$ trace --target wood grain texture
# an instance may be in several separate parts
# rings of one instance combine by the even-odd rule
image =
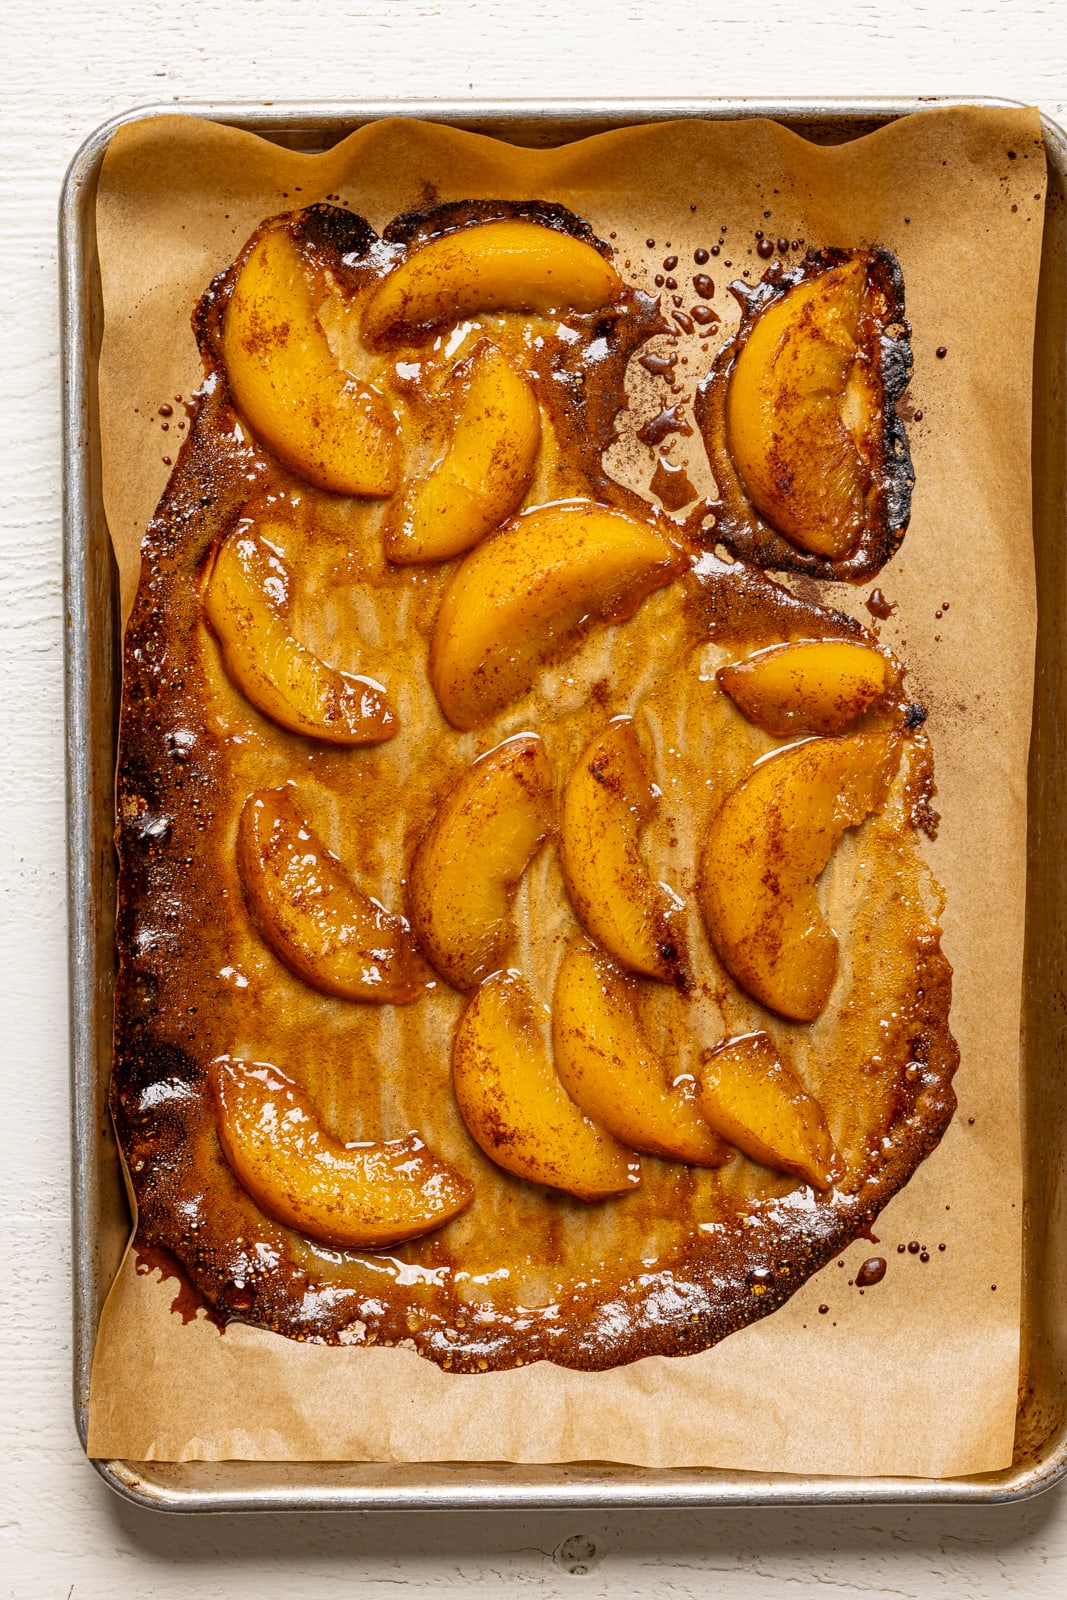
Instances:
[[[6,1269],[0,1312],[0,1600],[281,1596],[497,1597],[507,1592],[629,1597],[810,1596],[823,1584],[847,1596],[1058,1596],[1067,1584],[1067,1497],[1062,1492],[1014,1509],[729,1512],[166,1519],[122,1505],[85,1465],[73,1429],[70,1400],[59,391],[55,211],[61,176],[79,141],[110,114],[147,101],[299,97],[626,96],[989,93],[1035,102],[1061,121],[1067,119],[1067,37],[1062,0],[985,0],[950,8],[941,0],[721,0],[716,7],[690,0],[655,6],[644,0],[337,0],[187,0],[182,6],[151,0],[4,0],[4,92],[0,106],[0,199],[6,271],[0,306],[0,401],[6,446],[0,504],[0,960],[4,1113],[0,1120],[0,1237]]]

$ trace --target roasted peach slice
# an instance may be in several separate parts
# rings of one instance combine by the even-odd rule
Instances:
[[[228,383],[235,405],[258,439],[293,472],[324,489],[346,495],[387,497],[398,487],[400,430],[382,395],[340,367],[331,350],[317,311],[329,292],[324,282],[317,293],[310,267],[289,231],[273,227],[256,242],[239,273],[223,318],[222,349]]]
[[[220,545],[203,594],[204,613],[219,642],[227,674],[257,710],[292,732],[331,743],[349,745],[380,742],[396,734],[397,724],[382,687],[374,681],[332,668],[290,634],[287,621],[292,595],[292,575],[270,538],[270,525],[254,529],[244,523]]]
[[[752,723],[777,736],[802,733],[829,735],[840,733],[884,691],[887,660],[878,650],[849,640],[817,640],[777,644],[717,670],[717,682]]]
[[[322,843],[297,809],[291,787],[255,792],[245,803],[238,828],[237,863],[246,901],[255,926],[278,958],[306,983],[324,993],[358,1001],[405,1003],[417,999],[427,987],[428,976],[404,917],[390,913],[356,886],[338,859]]]
[[[386,524],[385,547],[388,558],[399,565],[443,561],[467,551],[518,509],[531,482],[541,434],[540,410],[530,380],[491,342],[483,339],[452,374],[445,398],[456,419],[445,455],[425,478],[414,483]]]
[[[813,739],[764,757],[727,798],[712,823],[700,863],[699,894],[708,933],[724,966],[753,997],[782,1016],[801,1021],[815,1020],[827,1002],[837,970],[838,940],[820,911],[815,885],[841,835],[883,804],[901,756],[901,736],[874,732],[838,739]]]
[[[631,970],[686,989],[690,984],[682,902],[667,886],[652,879],[640,851],[639,833],[655,807],[659,792],[648,778],[631,718],[616,718],[585,750],[566,786],[561,821],[561,859],[569,896],[584,927],[613,956]]]
[[[484,223],[437,236],[414,251],[384,278],[364,308],[362,336],[369,348],[381,348],[418,338],[437,326],[490,312],[515,311],[548,315],[595,311],[613,301],[624,287],[614,266],[589,243],[535,221],[516,219]]]
[[[829,1189],[835,1175],[835,1151],[822,1109],[779,1054],[769,1035],[762,1031],[724,1040],[706,1059],[701,1071],[697,1099],[702,1115],[714,1129],[751,1159],[772,1169],[792,1173],[819,1190]]]
[[[543,666],[575,649],[593,620],[617,622],[631,616],[648,593],[669,583],[685,566],[683,555],[650,525],[588,501],[569,501],[529,510],[472,551],[454,574],[443,596],[431,643],[429,676],[447,720],[460,730],[478,726],[532,685]]]
[[[519,734],[484,755],[465,772],[434,819],[415,856],[411,876],[410,908],[415,930],[434,967],[456,988],[468,989],[502,966],[512,935],[510,908],[517,884],[549,830],[552,818],[552,780],[543,744],[535,734]]]
[[[636,982],[623,976],[608,958],[581,938],[570,946],[557,976],[552,1015],[554,1065],[565,1090],[584,1112],[628,1148],[695,1165],[718,1166],[728,1159],[728,1150],[703,1119],[693,1099],[693,1081],[671,1086],[665,1065],[652,1050],[639,1025],[632,1003]]]
[[[546,1042],[547,1008],[536,1004],[525,980],[515,971],[501,971],[484,981],[469,1003],[456,1032],[453,1051],[453,1083],[458,1107],[473,1138],[494,1163],[519,1177],[568,1192],[589,1203],[631,1190],[640,1184],[640,1163],[633,1153],[592,1122],[566,1093],[553,1068]]]
[[[217,1107],[217,1127],[224,1155],[241,1184],[267,1215],[312,1239],[341,1249],[378,1249],[415,1238],[444,1225],[471,1204],[473,1184],[427,1147],[415,1132],[388,1142],[344,1144],[324,1129],[304,1091],[275,1066],[223,1056],[210,1063],[210,1077]]]
[[[864,525],[873,465],[882,448],[882,406],[876,348],[866,322],[868,283],[866,257],[858,256],[799,282],[762,311],[741,347],[731,377],[726,402],[726,433],[729,450],[752,503],[769,524],[800,548],[828,558],[843,558],[859,540]]]

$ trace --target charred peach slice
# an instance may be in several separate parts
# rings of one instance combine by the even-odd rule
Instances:
[[[530,380],[491,342],[483,339],[453,373],[445,395],[455,417],[451,438],[444,455],[426,478],[415,482],[386,524],[385,553],[396,565],[444,561],[467,551],[518,510],[532,479],[541,433],[540,411]]]
[[[710,1130],[694,1102],[692,1081],[672,1086],[664,1063],[652,1050],[639,1025],[634,1008],[635,980],[625,978],[605,955],[580,938],[571,945],[560,968],[554,994],[552,1020],[554,1063],[560,1080],[572,1099],[593,1120],[625,1145],[635,1150],[694,1165],[719,1166],[730,1154],[720,1139]]]
[[[245,524],[221,542],[203,594],[204,613],[220,645],[227,675],[259,711],[289,731],[329,743],[349,745],[381,742],[394,736],[398,725],[381,686],[371,680],[331,668],[290,633],[287,620],[292,596],[292,574],[270,537],[271,527],[252,528]]]
[[[388,911],[358,888],[339,861],[324,845],[298,811],[290,787],[255,792],[244,805],[238,829],[237,858],[242,886],[251,916],[262,937],[283,963],[312,988],[350,1000],[400,1004],[416,1000],[426,989],[428,977],[405,919]]]
[[[859,344],[866,289],[865,263],[854,259],[795,287],[761,314],[737,358],[727,398],[727,440],[733,458],[756,509],[778,530],[803,548],[827,557],[843,557],[859,539],[871,476],[867,447],[877,402],[869,360],[863,357]]]
[[[653,880],[640,852],[640,831],[652,812],[659,794],[647,775],[631,719],[619,717],[590,743],[569,779],[564,796],[561,826],[561,858],[569,896],[586,930],[628,969],[685,988],[690,984],[681,900],[671,889]]]
[[[329,292],[325,282],[317,293],[309,266],[291,233],[280,227],[264,232],[241,267],[223,318],[222,349],[228,384],[235,404],[257,438],[294,473],[321,488],[345,495],[388,497],[397,487],[399,468],[399,429],[381,394],[340,367],[331,350],[317,311]]]
[[[436,236],[414,251],[384,278],[365,306],[361,334],[369,348],[378,349],[419,338],[436,327],[484,313],[515,311],[546,315],[595,311],[609,304],[623,289],[616,268],[591,244],[533,220],[515,219],[483,223]]]
[[[819,640],[777,644],[717,670],[717,682],[752,723],[777,736],[806,733],[825,735],[839,734],[871,705],[886,688],[886,658],[876,649],[848,640]]]
[[[494,1163],[516,1176],[564,1191],[590,1203],[633,1190],[640,1182],[640,1164],[636,1157],[586,1116],[566,1093],[554,1070],[546,1042],[548,1010],[536,1004],[525,980],[516,972],[504,971],[487,978],[470,1001],[457,1029],[453,1051],[453,1085],[460,1112],[474,1140]]]
[[[706,1122],[734,1146],[759,1164],[798,1176],[820,1191],[830,1187],[835,1174],[835,1151],[821,1106],[781,1057],[769,1035],[762,1031],[725,1040],[709,1054],[701,1071],[697,1099]]]
[[[730,285],[744,305],[738,336],[718,356],[696,399],[696,416],[719,488],[715,537],[756,566],[806,571],[824,577],[857,581],[879,570],[899,545],[908,521],[914,479],[906,438],[896,404],[910,377],[912,359],[899,264],[887,250],[831,250],[812,252],[792,273],[769,275],[757,285]]]
[[[389,1142],[344,1144],[324,1129],[304,1091],[275,1066],[222,1055],[209,1068],[217,1110],[218,1133],[225,1157],[241,1184],[266,1214],[316,1241],[342,1249],[379,1249],[421,1236],[446,1224],[470,1205],[475,1190],[469,1180],[429,1149],[415,1132]]]
[[[436,816],[417,853],[412,867],[410,908],[415,929],[433,965],[455,988],[468,989],[502,966],[511,938],[510,905],[518,882],[550,829],[552,817],[552,779],[542,741],[534,734],[522,734],[509,739],[479,759],[463,775]]]
[[[617,622],[630,617],[648,594],[674,580],[686,563],[679,551],[650,525],[588,501],[570,501],[533,509],[521,515],[469,554],[453,576],[442,599],[431,642],[430,678],[445,716],[458,729],[478,727],[532,685],[543,666],[575,650],[593,621]]]
[[[873,732],[839,739],[813,739],[765,757],[726,799],[711,825],[700,863],[699,896],[709,936],[725,968],[756,1000],[789,1019],[814,1021],[827,1003],[837,970],[839,941],[820,911],[815,885],[840,837],[883,804],[901,756],[901,736]]]

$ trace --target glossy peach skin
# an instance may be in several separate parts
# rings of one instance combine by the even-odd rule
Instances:
[[[685,989],[690,983],[682,902],[674,892],[651,877],[640,851],[640,831],[654,810],[658,793],[649,779],[631,718],[616,718],[589,743],[566,785],[561,820],[560,855],[569,896],[585,929],[621,963],[633,971]]]
[[[209,1070],[217,1111],[218,1134],[226,1159],[242,1185],[267,1215],[320,1243],[343,1249],[382,1249],[442,1227],[471,1204],[473,1184],[427,1147],[415,1132],[389,1142],[344,1144],[323,1128],[308,1097],[298,1085],[272,1065],[223,1056],[212,1062]]]
[[[547,1010],[536,1004],[525,980],[515,971],[501,971],[484,980],[469,1003],[456,1032],[453,1049],[453,1086],[461,1115],[475,1141],[493,1162],[516,1176],[567,1192],[589,1203],[627,1192],[641,1184],[639,1159],[584,1115],[567,1093],[554,1070],[546,1042]]]
[[[834,1148],[822,1108],[783,1059],[767,1032],[760,1031],[725,1040],[706,1058],[699,1077],[697,1103],[708,1124],[751,1159],[774,1170],[792,1173],[819,1190],[830,1188],[837,1167]]]
[[[711,825],[700,862],[698,894],[709,936],[725,968],[755,999],[785,1017],[800,1021],[814,1021],[826,1005],[837,971],[839,941],[820,911],[815,885],[841,835],[883,804],[901,756],[901,738],[896,734],[871,733],[836,739],[814,739],[780,750],[763,759],[727,797]]]
[[[608,957],[579,937],[569,948],[557,976],[552,1009],[553,1057],[559,1079],[579,1108],[621,1142],[634,1150],[693,1165],[719,1166],[729,1159],[730,1151],[704,1120],[694,1100],[694,1081],[672,1084],[665,1065],[650,1046],[639,1025],[634,1007],[637,982],[621,974]]]
[[[865,348],[863,326],[868,285],[866,261],[861,258],[828,269],[792,287],[760,314],[741,348],[730,377],[726,403],[726,433],[729,452],[753,505],[769,524],[802,549],[829,558],[845,557],[858,541],[864,524],[872,461],[882,424],[877,372],[877,350]]]
[[[878,698],[886,686],[886,658],[877,650],[857,642],[842,640],[817,640],[776,644],[718,669],[717,682],[752,723],[779,737],[806,733],[829,735],[840,733]]]
[[[397,489],[400,471],[400,436],[397,422],[381,394],[340,367],[331,350],[317,311],[328,291],[325,285],[315,288],[310,269],[292,236],[283,229],[271,229],[258,240],[241,268],[223,319],[222,350],[228,384],[236,407],[257,438],[294,473],[325,490],[347,495],[387,497]]]
[[[383,279],[364,307],[361,335],[369,348],[379,349],[418,338],[436,327],[488,312],[509,311],[562,315],[569,311],[590,312],[612,303],[624,286],[615,268],[592,245],[537,222],[519,219],[482,223],[433,238],[415,250]]]
[[[461,730],[478,726],[532,686],[542,667],[574,650],[594,621],[619,622],[632,615],[646,595],[672,581],[685,568],[685,557],[652,526],[589,501],[576,500],[530,509],[477,547],[462,562],[445,591],[435,624],[430,650],[430,679],[447,720]]]
[[[255,926],[279,959],[307,984],[327,994],[354,1001],[401,1004],[416,1000],[426,989],[430,977],[416,949],[407,920],[386,910],[356,885],[335,855],[327,850],[300,812],[292,786],[255,792],[244,805],[238,829],[237,860],[244,895]]]
[[[510,907],[517,884],[552,826],[553,783],[543,744],[535,734],[519,734],[486,753],[466,771],[442,805],[418,849],[412,865],[409,901],[413,924],[422,945],[437,971],[458,989],[469,989],[503,965],[512,937]]]
[[[331,744],[354,745],[381,742],[395,736],[398,723],[380,683],[330,667],[290,633],[287,620],[292,597],[292,573],[271,538],[271,524],[254,526],[243,523],[220,543],[203,592],[204,615],[219,643],[227,676],[259,711],[289,731]]]
[[[386,521],[384,539],[387,558],[398,565],[444,561],[467,551],[518,510],[531,482],[541,437],[541,413],[529,378],[489,340],[482,340],[452,374],[443,399],[455,417],[446,451],[427,476],[413,481]]]

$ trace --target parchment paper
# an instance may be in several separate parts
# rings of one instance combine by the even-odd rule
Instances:
[[[295,155],[247,133],[175,116],[118,132],[105,161],[98,202],[98,241],[106,313],[100,372],[105,503],[128,613],[137,576],[139,543],[182,437],[180,404],[201,380],[188,317],[197,296],[265,215],[334,195],[381,227],[398,211],[439,200],[494,196],[559,200],[590,220],[642,283],[661,271],[663,251],[680,257],[677,277],[687,291],[695,247],[726,240],[709,265],[724,329],[709,342],[707,363],[736,320],[724,287],[742,268],[759,277],[755,230],[813,244],[887,244],[903,263],[916,360],[909,429],[918,481],[904,549],[877,581],[897,608],[880,633],[910,666],[912,692],[929,707],[943,824],[927,858],[947,893],[943,944],[955,970],[952,1024],[962,1050],[958,1113],[944,1141],[875,1225],[879,1246],[860,1240],[775,1314],[696,1357],[647,1359],[610,1373],[581,1374],[545,1365],[477,1376],[451,1376],[405,1349],[320,1349],[234,1324],[222,1335],[202,1314],[188,1325],[170,1309],[176,1287],[124,1260],[101,1319],[90,1401],[89,1454],[144,1459],[607,1460],[653,1466],[706,1466],[801,1473],[952,1475],[997,1470],[1011,1461],[1019,1366],[1021,1172],[1018,1089],[1026,789],[1034,630],[1029,461],[1032,347],[1044,186],[1043,148],[1036,112],[962,109],[924,112],[843,147],[816,148],[770,122],[680,123],[604,135],[554,151],[525,150],[438,127],[392,120],[364,129],[324,156]],[[872,1252],[889,1260],[885,1281],[861,1294],[849,1281]],[[823,585],[819,597],[862,616],[865,590]],[[685,442],[698,472],[699,439]]]

